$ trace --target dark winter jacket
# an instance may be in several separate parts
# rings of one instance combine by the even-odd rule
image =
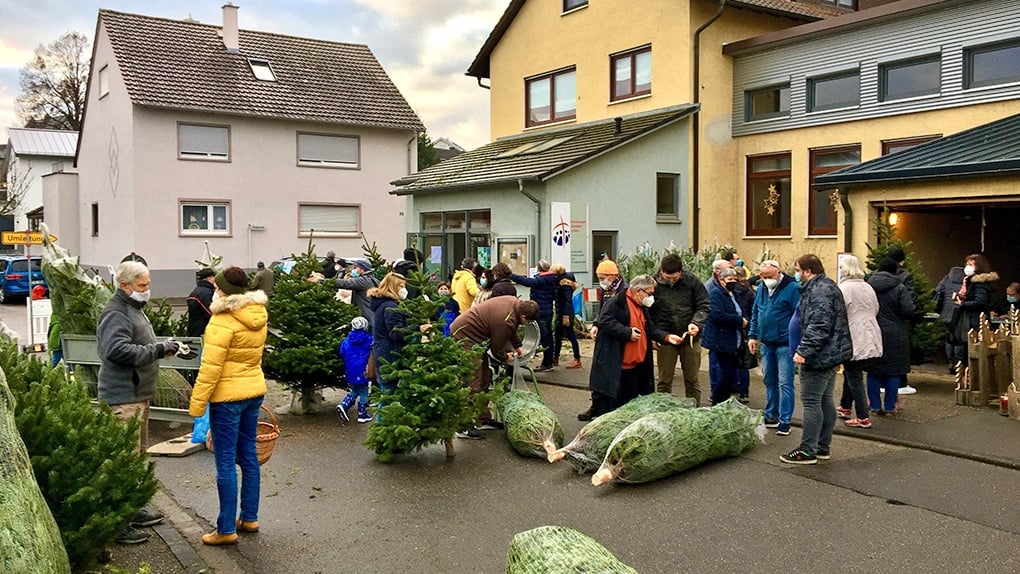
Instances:
[[[203,278],[198,280],[196,286],[187,298],[188,320],[187,336],[192,337],[201,337],[211,317],[211,313],[210,308],[215,288],[207,279]]]
[[[400,351],[405,345],[408,332],[405,314],[397,308],[399,303],[392,299],[381,297],[373,297],[368,300],[372,311],[372,326],[373,340],[372,347],[376,357],[377,376],[382,379],[379,368],[383,365],[383,361],[393,361],[395,352]]]
[[[998,274],[994,271],[985,273],[977,274],[965,278],[967,286],[967,291],[964,299],[960,304],[961,309],[965,312],[970,329],[978,329],[980,316],[983,312],[987,318],[990,310],[993,285],[999,278]]]
[[[574,316],[573,294],[575,290],[576,280],[572,273],[565,273],[558,276],[559,282],[556,293],[555,302],[555,312],[558,320],[565,316],[570,317]]]
[[[529,277],[513,274],[511,276],[512,281],[530,288],[530,299],[536,302],[539,306],[539,315],[544,318],[552,316],[557,287],[559,283],[559,279],[557,275],[551,272],[545,272],[533,277]]]
[[[875,292],[879,303],[878,324],[881,331],[882,345],[882,356],[869,360],[865,368],[867,372],[877,376],[888,377],[903,375],[910,371],[910,320],[913,315],[913,306],[911,294],[897,276],[887,272],[880,271],[873,274],[868,280]]]
[[[764,283],[760,281],[752,309],[748,333],[748,338],[757,340],[770,347],[781,347],[789,345],[789,329],[790,321],[800,301],[800,290],[793,278],[784,273],[780,273],[779,282],[771,294]]]
[[[343,359],[345,371],[345,378],[350,385],[366,385],[370,381],[364,376],[373,345],[373,336],[366,330],[354,329],[343,341],[339,348],[339,355]]]
[[[963,267],[955,266],[942,278],[935,291],[935,297],[936,311],[940,314],[941,322],[946,325],[952,323],[954,313],[957,307],[954,298],[956,294],[962,286],[965,278]]]
[[[691,273],[686,272],[671,286],[663,280],[659,273],[654,276],[657,282],[654,295],[655,301],[650,311],[651,316],[657,325],[671,333],[682,334],[687,332],[689,324],[695,323],[701,331],[708,319],[711,307],[707,292],[701,281]]]
[[[709,292],[711,311],[702,333],[701,343],[703,347],[716,352],[735,354],[740,342],[744,318],[734,295],[727,290],[718,285]]]
[[[369,298],[367,294],[368,290],[378,286],[379,282],[373,274],[369,272],[365,272],[357,277],[345,278],[338,276],[335,282],[337,288],[350,290],[352,292],[351,301],[353,305],[357,306],[362,316],[372,324],[374,312],[370,304]]]
[[[595,342],[592,367],[589,380],[589,390],[614,398],[618,396],[625,346],[631,339],[630,313],[626,299],[628,290],[622,288],[602,306],[598,319],[599,330]],[[649,394],[654,391],[654,373],[652,353],[653,345],[648,345],[645,360],[638,367],[638,395]],[[668,333],[656,327],[647,308],[641,307],[642,311],[645,315],[645,334],[655,341],[664,343]]]
[[[795,351],[805,359],[805,364],[801,367],[810,370],[822,370],[829,369],[852,359],[853,353],[852,341],[844,301],[841,292],[836,284],[824,274],[819,274],[801,286],[799,307],[800,341]]]
[[[166,349],[163,343],[157,343],[152,326],[142,310],[144,303],[133,300],[123,291],[118,288],[101,313],[97,325],[97,351],[101,362],[98,378],[98,399],[110,405],[148,401],[153,398],[158,377],[158,361],[166,355]]]
[[[509,278],[501,278],[499,279],[495,279],[491,289],[491,293],[490,298],[502,296],[508,296],[517,297],[517,292],[515,287]]]
[[[329,279],[333,278],[337,276],[337,268],[336,270],[337,261],[333,258],[328,258],[328,257],[324,260],[322,272],[325,278]]]

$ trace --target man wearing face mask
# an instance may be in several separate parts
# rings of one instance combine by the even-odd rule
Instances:
[[[602,259],[596,267],[596,276],[600,292],[600,310],[592,322],[589,332],[591,338],[596,339],[599,331],[598,320],[608,301],[619,292],[627,289],[627,284],[623,281],[617,264],[609,259]],[[595,416],[594,395],[593,391],[592,403],[587,410],[578,414],[577,419],[581,421],[590,421]]]
[[[655,303],[656,280],[650,275],[640,275],[633,278],[628,288],[616,294],[603,306],[598,319],[600,335],[596,338],[589,384],[592,394],[592,414],[597,417],[626,404],[630,399],[654,392],[654,375],[652,341],[663,344],[680,345],[681,337],[658,328],[651,318],[649,310]]]
[[[335,281],[337,289],[347,289],[351,291],[351,303],[358,307],[363,317],[367,319],[372,326],[373,314],[368,295],[369,290],[378,286],[379,282],[372,272],[371,266],[368,262],[359,260],[353,263],[350,269],[349,276],[345,277],[338,275]]]
[[[759,267],[759,276],[761,280],[752,309],[748,337],[748,349],[752,354],[761,351],[761,361],[766,392],[766,406],[764,412],[764,423],[767,428],[776,428],[779,436],[787,436],[790,432],[790,424],[795,404],[794,367],[789,339],[789,324],[799,304],[801,294],[793,278],[781,272],[779,263],[774,260],[764,260]]]
[[[180,346],[174,341],[157,342],[153,329],[142,309],[150,297],[150,273],[145,265],[135,260],[127,260],[118,266],[115,276],[118,288],[101,313],[97,325],[97,351],[101,362],[98,377],[98,398],[109,405],[116,416],[125,422],[135,418],[140,420],[139,440],[136,447],[139,453],[147,449],[149,406],[154,395],[158,376],[158,360],[175,354]],[[132,527],[152,526],[162,521],[162,515],[148,508],[139,511],[129,527],[116,541],[124,543],[139,543],[148,539],[148,535]]]
[[[674,254],[666,254],[660,262],[660,269],[655,278],[657,285],[655,301],[650,311],[652,318],[658,326],[670,332],[685,334],[680,345],[661,345],[657,352],[658,375],[657,392],[671,393],[678,358],[683,374],[686,397],[694,398],[698,405],[701,400],[701,390],[698,375],[701,365],[702,346],[699,334],[708,318],[711,309],[707,291],[699,279],[692,274],[684,272],[681,258]]]
[[[748,320],[744,317],[740,306],[734,295],[737,284],[736,271],[730,266],[718,270],[715,277],[716,287],[709,290],[711,310],[705,326],[702,342],[703,346],[709,350],[709,376],[711,391],[711,404],[715,405],[728,399],[732,393],[736,392],[737,351],[741,341],[742,331],[748,324]]]

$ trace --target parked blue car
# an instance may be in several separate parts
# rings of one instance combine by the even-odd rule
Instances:
[[[32,287],[39,285],[45,286],[48,296],[48,286],[41,271],[41,257],[31,257],[31,278],[29,274],[29,259],[24,256],[5,256],[0,258],[0,303],[5,303],[15,300],[22,300],[28,296]]]

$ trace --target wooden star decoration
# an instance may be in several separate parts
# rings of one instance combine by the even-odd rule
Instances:
[[[779,193],[774,183],[768,187],[768,195],[764,200],[764,207],[766,212],[770,215],[774,215],[780,198]]]

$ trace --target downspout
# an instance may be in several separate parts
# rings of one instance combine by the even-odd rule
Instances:
[[[407,171],[408,176],[419,171],[416,161],[411,158],[416,158],[417,154],[417,144],[419,132],[414,132],[415,135],[408,141]],[[414,167],[412,170],[412,163]]]
[[[848,253],[852,252],[852,210],[848,196],[848,190],[842,188],[837,190],[839,194],[840,203],[844,210],[844,237],[843,250]]]
[[[540,201],[532,194],[525,190],[522,179],[518,177],[519,192],[526,197],[535,203],[536,215],[536,235],[534,255],[534,260],[537,261],[541,258],[537,255],[541,252],[541,216]]]
[[[691,220],[692,246],[695,250],[698,248],[700,228],[700,195],[699,191],[700,181],[700,105],[692,115],[692,137],[693,141],[692,150],[691,192],[692,214]],[[719,0],[719,5],[715,14],[695,31],[693,45],[693,104],[700,104],[700,34],[721,17],[727,0]]]
[[[477,81],[477,85],[482,88],[489,90],[491,90],[491,86],[482,84],[482,80],[481,76],[476,78]]]

